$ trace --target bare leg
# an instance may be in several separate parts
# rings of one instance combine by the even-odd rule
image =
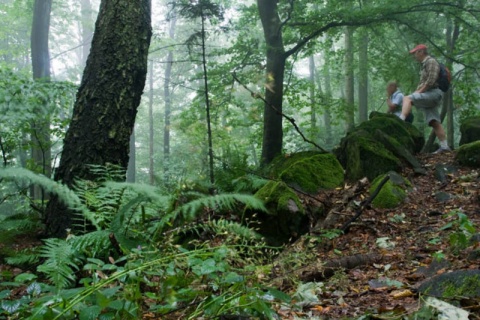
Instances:
[[[408,96],[404,96],[403,100],[401,116],[401,117],[404,121],[409,114],[410,114],[412,107],[412,102],[410,97]]]
[[[443,127],[441,123],[435,120],[432,120],[430,124],[432,127],[434,131],[436,136],[440,142],[445,141],[446,139],[446,135]]]

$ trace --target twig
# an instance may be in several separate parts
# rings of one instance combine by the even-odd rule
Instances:
[[[356,212],[355,216],[354,216],[342,226],[341,231],[346,232],[349,227],[351,223],[358,219],[358,218],[363,212],[364,208],[368,206],[376,197],[385,184],[390,178],[390,176],[386,175],[375,190],[373,194],[371,196],[361,203],[360,208],[357,209]]]

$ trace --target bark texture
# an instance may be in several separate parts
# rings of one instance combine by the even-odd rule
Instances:
[[[271,162],[275,156],[281,154],[283,138],[282,116],[283,83],[284,77],[285,65],[287,57],[285,53],[282,35],[282,25],[278,13],[276,0],[257,0],[259,12],[264,32],[267,50],[266,54],[267,60],[266,68],[267,72],[264,113],[264,126],[262,152],[262,164],[267,164]]]
[[[147,69],[147,58],[151,35],[151,7],[150,0],[102,0],[91,48],[77,96],[70,125],[65,138],[60,164],[55,174],[55,180],[61,181],[68,186],[72,186],[75,179],[91,179],[95,178],[87,165],[118,165],[126,170],[129,158],[129,143],[133,128],[138,107],[145,84]],[[65,235],[65,229],[71,227],[71,214],[60,205],[56,198],[50,202],[47,214],[47,232],[52,235],[60,236]]]

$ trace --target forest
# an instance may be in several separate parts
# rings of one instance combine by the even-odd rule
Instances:
[[[476,232],[480,204],[479,151],[459,165],[455,154],[465,142],[461,125],[480,116],[479,50],[480,2],[473,0],[314,0],[1,0],[0,11],[0,319],[398,319],[480,319],[480,271],[480,238]],[[395,80],[405,96],[417,90],[421,65],[409,53],[417,44],[426,44],[429,54],[451,70],[451,88],[444,93],[439,112],[452,152],[431,156],[438,143],[422,112],[413,107],[414,123],[408,124],[387,113],[387,84]],[[360,174],[353,159],[365,157],[346,147],[348,137],[358,135],[362,141],[392,142],[372,124],[379,123],[388,135],[409,135],[404,146],[415,158],[374,160]],[[376,207],[375,197],[399,178],[409,188],[401,202],[387,208]],[[446,275],[454,289],[433,295],[435,283],[424,289],[430,277]],[[460,271],[468,272],[467,280],[452,279]],[[368,139],[357,130],[371,131]]]

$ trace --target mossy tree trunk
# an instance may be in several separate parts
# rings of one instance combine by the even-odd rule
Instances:
[[[55,180],[61,181],[68,186],[72,186],[75,179],[94,179],[93,175],[89,170],[88,165],[101,165],[112,164],[120,166],[126,170],[129,158],[129,142],[134,126],[135,118],[145,84],[147,69],[147,59],[151,36],[151,0],[102,0],[96,24],[90,53],[78,92],[69,129],[66,134],[60,164],[55,173]],[[48,235],[63,236],[72,223],[72,215],[57,198],[52,198],[47,209],[46,222]]]

